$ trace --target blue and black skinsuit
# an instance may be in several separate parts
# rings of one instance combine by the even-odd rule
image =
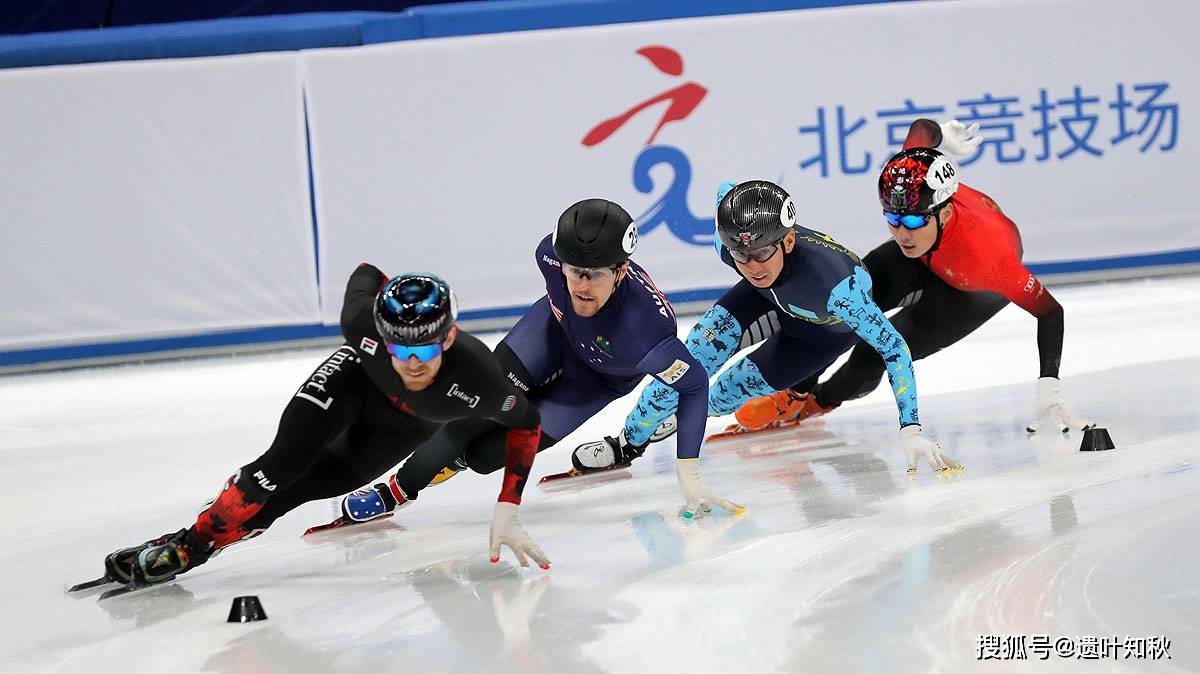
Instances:
[[[711,378],[735,353],[764,340],[762,346],[724,371],[709,389],[708,416],[729,415],[749,399],[781,390],[803,381],[827,368],[839,355],[855,345],[860,338],[876,350],[887,365],[887,373],[896,399],[901,426],[918,423],[916,384],[908,346],[871,297],[871,280],[857,256],[827,235],[795,225],[795,246],[786,254],[781,274],[769,288],[757,288],[744,278],[731,288],[695,325],[684,342]],[[644,445],[661,422],[676,412],[676,393],[654,381],[642,393],[633,412],[627,418],[624,431],[628,443]],[[721,261],[738,271],[727,249],[714,237]],[[726,182],[717,198],[718,203],[732,185]],[[681,442],[679,456],[687,459]]]
[[[536,262],[545,279],[547,295],[536,301],[494,350],[509,377],[539,409],[542,426],[540,449],[552,446],[614,400],[631,392],[647,374],[655,378],[654,386],[671,394],[678,407],[678,456],[697,456],[706,431],[708,375],[679,339],[673,308],[640,266],[631,262],[627,275],[601,309],[592,317],[581,317],[573,311],[561,264],[547,235],[536,249]],[[493,437],[499,430],[496,424],[481,419],[448,424],[415,452],[397,473],[397,483],[411,499],[442,469],[461,457],[474,472],[488,473],[502,466],[503,455]]]

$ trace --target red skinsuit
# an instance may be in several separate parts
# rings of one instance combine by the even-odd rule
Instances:
[[[1023,247],[1017,225],[1005,215],[991,197],[961,183],[952,198],[953,213],[945,223],[938,243],[933,251],[921,257],[921,261],[949,285],[964,291],[992,291],[1000,294],[1036,317],[1047,316],[1061,306],[1022,263]],[[903,148],[934,147],[941,138],[940,128],[930,120],[919,120],[911,126]]]
[[[961,184],[952,198],[953,213],[945,223],[940,240],[934,251],[921,257],[922,262],[949,285],[964,291],[992,291],[1002,295],[1036,317],[1048,315],[1059,309],[1059,304],[1021,261],[1023,250],[1020,234],[1014,222],[1003,214],[997,204],[986,194]]]

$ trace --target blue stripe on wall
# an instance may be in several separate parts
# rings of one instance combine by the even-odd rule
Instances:
[[[180,350],[295,341],[318,338],[332,338],[340,334],[338,326],[302,325],[239,330],[189,336],[77,345],[0,352],[0,367],[20,366],[98,358],[128,357],[134,361],[138,355]],[[1200,263],[1200,249],[1183,250],[1141,255],[1058,262],[1035,263],[1027,265],[1033,273],[1041,275],[1082,273],[1120,269],[1148,268]],[[514,305],[461,312],[460,322],[521,316],[530,305]],[[678,303],[717,300],[729,286],[685,290],[666,293],[672,303]]]
[[[339,328],[319,325],[281,326],[186,336],[41,348],[17,351],[0,352],[0,366],[27,365],[56,361],[127,356],[131,357],[142,354],[190,349],[289,341],[333,336],[339,333]]]
[[[1200,263],[1200,248],[1159,253],[1059,262],[1032,263],[1027,266],[1032,273],[1039,275],[1064,274],[1133,268]]]
[[[315,182],[313,172],[312,147],[306,91],[302,89],[302,106],[304,125],[306,158],[307,164],[311,223],[313,235],[313,250],[316,282],[319,290],[321,284],[319,255],[319,232],[315,191]],[[318,306],[320,306],[320,293],[318,289]]]

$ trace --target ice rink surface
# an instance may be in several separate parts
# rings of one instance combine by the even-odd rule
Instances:
[[[461,474],[386,521],[303,538],[304,528],[332,519],[332,501],[311,503],[286,516],[263,536],[234,546],[171,584],[99,603],[96,592],[66,595],[66,586],[99,576],[106,552],[187,526],[228,475],[266,449],[286,400],[330,349],[0,377],[0,672],[717,672],[1200,671],[1200,277],[1178,277],[1055,289],[1067,313],[1062,388],[1074,412],[1108,427],[1118,448],[1104,453],[1079,453],[1080,434],[1027,436],[1037,367],[1034,319],[1012,306],[963,342],[917,365],[921,417],[928,433],[967,468],[964,477],[938,481],[924,464],[916,481],[907,480],[888,387],[794,431],[706,446],[701,475],[718,493],[748,507],[746,516],[682,521],[672,440],[655,446],[629,471],[543,493],[531,481],[520,512],[525,526],[554,562],[550,572],[487,562],[487,535],[500,475]],[[1031,637],[1073,640],[1167,637],[1170,658],[1086,660],[1034,653]],[[557,447],[540,454],[532,476],[565,470],[575,443],[617,431],[631,400],[616,403]],[[980,661],[980,635],[1025,636],[1028,661]],[[233,596],[259,595],[270,620],[245,625],[224,622]]]

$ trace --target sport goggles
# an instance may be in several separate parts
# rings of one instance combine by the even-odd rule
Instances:
[[[925,226],[928,222],[926,215],[914,214],[902,214],[886,211],[884,211],[885,218],[891,227],[898,227],[902,226],[910,230],[918,229]]]
[[[387,351],[394,357],[402,361],[406,361],[411,357],[415,356],[420,362],[428,362],[441,355],[443,350],[441,341],[436,343],[409,346],[394,344],[387,344]]]
[[[730,249],[729,252],[734,261],[743,264],[747,264],[752,260],[763,263],[773,258],[781,243],[777,242],[771,245],[745,250],[740,250]]]
[[[592,268],[578,267],[563,263],[562,268],[565,273],[578,279],[602,281],[615,279],[618,267],[610,267]]]

